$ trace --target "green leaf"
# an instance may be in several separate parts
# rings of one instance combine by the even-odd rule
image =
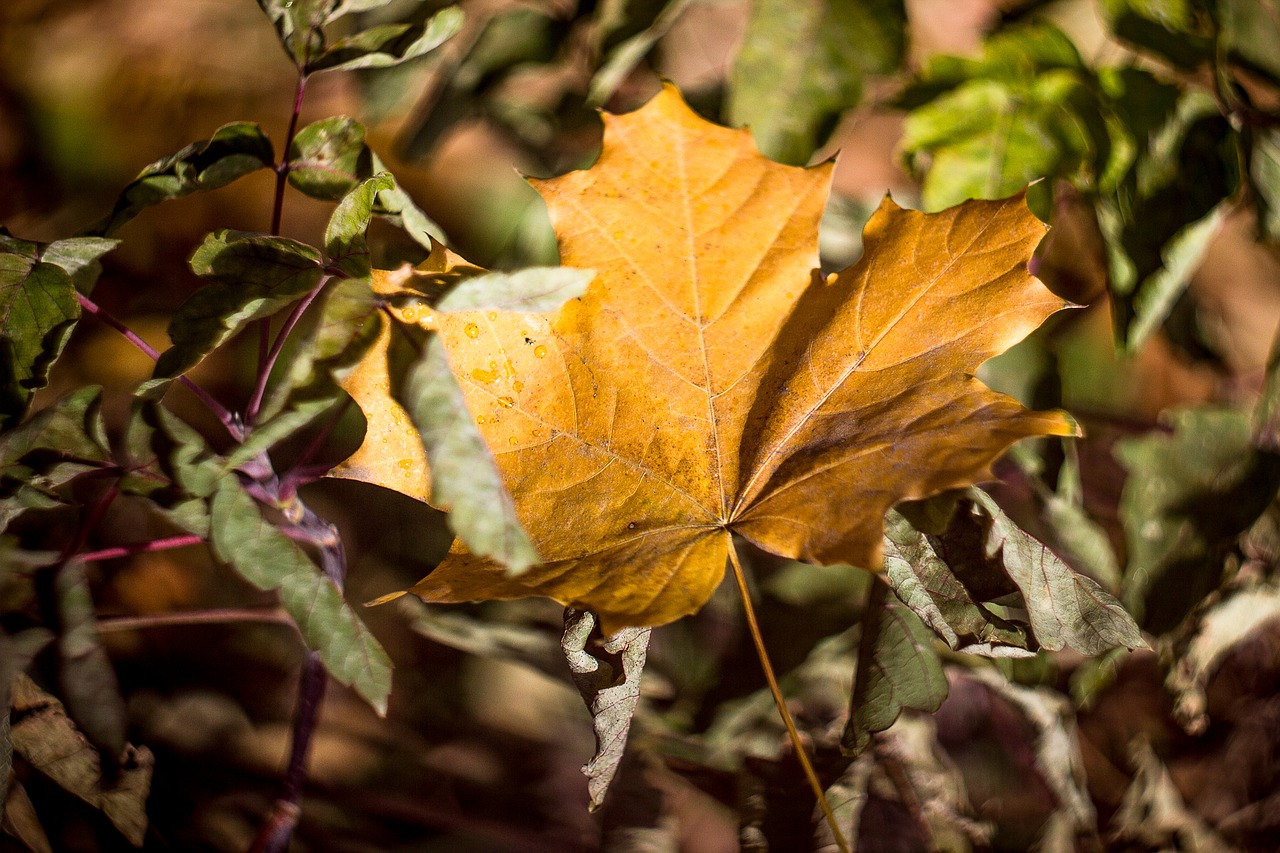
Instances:
[[[1101,105],[1106,113],[1107,129],[1111,138],[1112,160],[1099,178],[1099,191],[1105,195],[1116,192],[1124,178],[1129,175],[1140,155],[1150,157],[1153,149],[1168,148],[1160,142],[1176,124],[1182,90],[1176,85],[1162,81],[1147,70],[1131,66],[1101,68],[1097,72],[1097,80],[1101,95]]]
[[[303,63],[305,73],[310,74],[328,70],[389,67],[427,54],[455,35],[462,27],[464,16],[459,7],[451,6],[439,11],[423,24],[394,24],[377,26],[337,41]]]
[[[48,243],[31,242],[15,238],[4,229],[0,227],[0,252],[21,255],[28,258],[34,263],[44,262],[60,267],[71,277],[77,290],[88,295],[102,272],[100,258],[119,244],[119,240],[94,237],[75,237]]]
[[[640,699],[640,683],[652,630],[648,628],[626,628],[606,638],[597,632],[594,613],[566,608],[565,627],[561,647],[575,684],[590,712],[596,740],[596,750],[593,757],[582,769],[588,779],[589,807],[593,812],[600,807],[622,760],[634,715]]]
[[[823,0],[798,4],[789,0],[758,0],[754,5],[743,44],[735,63],[729,93],[728,113],[733,124],[749,126],[762,153],[774,160],[803,166],[830,135],[843,112],[856,106],[861,98],[863,73],[892,71],[901,61],[904,52],[906,15],[902,0]]]
[[[381,714],[385,714],[391,686],[391,661],[384,650],[345,601],[337,583],[320,572],[303,550],[277,527],[263,518],[256,502],[246,493],[234,476],[223,476],[218,480],[210,502],[210,542],[215,556],[261,590],[278,590],[282,607],[293,617],[307,646],[319,654],[328,672],[339,682],[352,688]]]
[[[189,497],[205,499],[211,495],[219,478],[223,477],[219,459],[208,446],[201,434],[152,399],[140,397],[135,399],[126,435],[126,442],[130,456],[138,467],[155,468],[161,476],[170,481]],[[207,535],[207,527],[189,532]]]
[[[349,117],[330,117],[311,124],[299,131],[290,146],[288,179],[291,185],[311,197],[336,202],[353,189],[359,181],[374,174],[372,152],[365,143],[365,127]]]
[[[1176,111],[1137,153],[1135,164],[1116,189],[1095,201],[1098,224],[1106,241],[1109,278],[1117,336],[1132,351],[1162,323],[1176,298],[1183,292],[1221,222],[1229,199],[1240,182],[1234,132],[1208,95],[1192,91],[1181,97]],[[1128,109],[1120,109],[1120,116],[1130,115]]]
[[[855,755],[864,751],[870,743],[872,734],[889,729],[905,709],[935,712],[947,696],[948,686],[941,664],[932,644],[932,634],[926,625],[895,597],[888,596],[888,585],[878,579],[873,585],[862,621],[848,722],[841,739],[842,748]]]
[[[209,139],[196,142],[148,166],[123,190],[110,216],[86,231],[91,235],[108,236],[148,207],[167,200],[179,198],[199,191],[219,188],[261,168],[270,168],[275,160],[271,143],[255,123],[237,122],[220,127]],[[304,5],[309,0],[297,0],[298,5]]]
[[[425,449],[431,474],[431,504],[446,509],[450,526],[472,553],[502,562],[512,575],[521,573],[540,561],[536,550],[521,526],[513,502],[504,485],[497,465],[466,406],[463,394],[449,366],[442,341],[432,333],[418,358],[400,374],[392,374],[392,394],[408,413]]]
[[[27,763],[67,792],[101,812],[129,842],[138,847],[142,846],[147,827],[146,802],[150,786],[154,759],[146,747],[129,747],[121,754],[110,757],[119,760],[121,771],[111,778],[104,775],[98,751],[80,734],[56,698],[42,690],[27,675],[19,674],[12,684],[13,721],[11,735],[14,751],[25,759]]]
[[[0,429],[12,424],[25,414],[34,392],[47,384],[49,370],[61,353],[80,314],[74,282],[65,269],[51,263],[35,262],[23,255],[0,253]]]
[[[174,344],[157,361],[154,376],[158,379],[169,379],[182,374],[251,322],[273,314],[317,288],[325,277],[322,259],[317,249],[286,238],[221,230],[209,234],[190,260],[194,273],[214,282],[197,291],[179,307],[170,323],[169,335]]]
[[[612,48],[592,78],[586,100],[587,105],[596,108],[603,107],[639,63],[671,28],[694,0],[667,0],[649,26],[630,36]],[[612,31],[614,21],[600,21],[601,41]],[[523,21],[508,15],[508,20],[499,22],[509,25],[514,19],[527,25],[529,15]],[[482,52],[486,45],[478,43],[476,53]],[[497,42],[488,29],[484,35]],[[505,62],[500,65],[512,65],[516,62]],[[523,57],[510,57],[517,62]],[[492,31],[498,32],[499,28],[495,26]]]
[[[1033,181],[1046,177],[1069,176],[1096,156],[1092,148],[1095,135],[1084,131],[1082,115],[1096,110],[1087,87],[1074,71],[1052,70],[1040,74],[1030,82],[1015,85],[992,79],[977,79],[965,83],[909,114],[904,127],[903,148],[917,170],[926,171],[922,199],[927,210],[939,210],[972,198],[999,198],[1012,194]]]
[[[372,11],[384,8],[390,4],[393,0],[339,0],[330,15],[330,20],[335,20],[342,16],[354,13]]]
[[[411,238],[430,251],[434,242],[444,242],[444,230],[419,208],[406,191],[397,183],[392,188],[381,191],[378,195],[374,213],[384,219],[403,229]],[[380,172],[383,168],[381,162],[374,154],[374,168]]]
[[[1203,597],[1218,587],[1223,571],[1223,559],[1239,537],[1261,514],[1273,499],[1280,484],[1280,456],[1254,449],[1251,439],[1251,419],[1246,413],[1229,408],[1204,407],[1179,411],[1168,416],[1173,431],[1119,441],[1114,452],[1129,473],[1119,505],[1129,554],[1121,597],[1149,631],[1159,634],[1173,629]]]
[[[378,193],[395,188],[394,180],[388,172],[381,172],[361,182],[344,196],[331,215],[325,234],[325,251],[330,263],[337,266],[345,274],[354,278],[368,278],[371,274],[371,267],[366,240],[367,229],[374,211]]]
[[[972,502],[971,513],[985,528],[984,552],[987,559],[998,561],[1021,593],[1036,640],[1043,648],[1056,651],[1068,646],[1084,654],[1097,655],[1115,647],[1144,648],[1146,644],[1136,623],[1115,599],[1091,579],[1077,573],[1044,545],[1017,526],[984,491],[972,487],[965,493]]]
[[[258,437],[259,432],[276,429],[275,419],[295,419],[297,411],[305,410],[317,416],[331,403],[345,398],[345,393],[337,387],[336,381],[345,372],[354,367],[380,334],[383,321],[378,310],[379,304],[367,278],[351,278],[334,281],[321,293],[319,310],[314,312],[310,324],[300,331],[298,348],[289,361],[285,374],[273,385],[257,426],[245,442],[244,462],[266,446],[258,446],[264,439]],[[233,458],[242,456],[242,451],[233,451]]]
[[[353,191],[360,182],[387,171],[381,160],[365,143],[365,129],[360,123],[345,117],[333,117],[316,122],[301,130],[290,149],[289,180],[293,186],[311,197],[334,202]],[[430,251],[434,240],[443,242],[443,231],[415,204],[407,193],[393,179],[393,185],[377,192],[372,213],[402,228],[416,241]]]
[[[1100,6],[1105,20],[1117,37],[1132,44],[1136,47],[1153,53],[1182,69],[1191,69],[1212,59],[1214,53],[1213,22],[1203,4],[1192,0],[1103,0]]]
[[[969,198],[1001,198],[1041,178],[1062,177],[1088,184],[1107,169],[1114,157],[1112,138],[1092,75],[1084,66],[1070,39],[1051,24],[1036,24],[1003,30],[988,38],[978,59],[935,57],[899,99],[899,104],[912,108],[905,122],[902,149],[913,169],[924,175],[923,198],[925,209],[941,209]],[[1050,187],[1046,186],[1038,192],[1047,197]]]
[[[384,650],[348,605],[335,581],[323,573],[304,551],[277,526],[264,518],[259,507],[234,475],[226,475],[226,461],[212,452],[199,434],[157,403],[144,401],[136,405],[127,442],[138,458],[150,452],[150,460],[173,479],[188,495],[205,500],[198,502],[172,502],[165,516],[191,532],[208,538],[215,556],[261,590],[278,590],[282,607],[293,617],[307,646],[319,654],[327,670],[338,681],[352,687],[380,713],[384,713],[391,684],[391,663]]]
[[[1160,251],[1160,266],[1141,283],[1132,301],[1133,319],[1126,333],[1127,346],[1132,350],[1140,346],[1164,321],[1198,269],[1211,242],[1217,235],[1230,209],[1230,202],[1223,200],[1201,219],[1191,222],[1173,235]]]
[[[899,599],[918,616],[955,651],[994,657],[1028,657],[1034,653],[1034,645],[1026,628],[1002,618],[978,601],[937,553],[926,535],[919,531],[899,512],[891,510],[886,517],[884,562],[885,578]]]
[[[1257,201],[1258,228],[1263,238],[1273,243],[1280,242],[1280,128],[1261,128],[1253,131],[1250,137],[1249,179]]]
[[[323,27],[334,15],[335,0],[258,0],[259,6],[271,21],[287,55],[301,71],[312,57],[320,54],[324,45]]]
[[[0,469],[7,475],[9,467],[38,451],[44,456],[55,454],[62,460],[105,462],[111,457],[105,427],[101,418],[100,406],[101,388],[90,386],[79,389],[38,412],[22,425],[0,436]]]
[[[1045,497],[1043,517],[1068,555],[1073,558],[1073,564],[1081,567],[1106,588],[1113,591],[1120,587],[1121,573],[1116,555],[1106,530],[1086,512],[1083,503],[1083,489],[1080,479],[1078,459],[1072,447],[1068,447],[1063,464],[1059,467],[1057,491]]]
[[[392,394],[409,415],[426,451],[431,477],[431,504],[447,509],[450,526],[473,553],[501,561],[512,574],[519,574],[540,560],[521,525],[491,453],[477,429],[445,355],[443,344],[435,334],[429,334],[417,357],[399,369],[400,359],[392,369]],[[438,311],[459,311],[491,308],[508,311],[549,311],[584,293],[595,273],[567,268],[536,268],[509,274],[493,273],[464,277],[437,302]]]
[[[1071,39],[1058,28],[1043,22],[997,30],[984,42],[981,54],[976,59],[942,54],[931,57],[918,76],[897,100],[902,107],[912,109],[969,80],[987,78],[1010,84],[1024,84],[1041,72],[1054,69],[1083,70],[1084,65]]]
[[[81,475],[110,463],[110,453],[100,411],[100,387],[86,387],[42,410],[20,426],[0,436],[0,531],[24,511],[61,505],[64,501],[57,493],[58,489]]]
[[[595,276],[595,271],[563,267],[534,267],[511,273],[487,273],[463,278],[436,303],[437,310],[450,311],[484,310],[489,309],[516,312],[546,312],[555,310],[568,300],[582,296]]]
[[[1275,0],[1217,0],[1216,8],[1219,19],[1219,43],[1225,46],[1233,59],[1268,77],[1272,87],[1280,85],[1280,29],[1277,25],[1277,8]]]
[[[60,691],[71,717],[92,743],[113,758],[121,754],[126,744],[126,711],[113,666],[102,644],[97,628],[97,616],[83,564],[74,560],[57,569],[53,589],[60,630],[58,638]]]

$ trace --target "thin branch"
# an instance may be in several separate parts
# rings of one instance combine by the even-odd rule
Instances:
[[[122,558],[136,554],[179,548],[204,543],[204,537],[192,534],[163,538],[144,542],[132,543],[78,554],[79,559],[89,562]]]
[[[746,578],[732,541],[729,550],[729,558],[741,596],[748,629],[772,696],[786,728],[796,755],[841,853],[850,853],[850,847],[828,802],[823,788],[808,756],[793,718],[787,706],[771,664],[756,618]]]
[[[332,275],[326,274],[308,294],[294,306],[266,355],[261,360],[255,387],[246,411],[245,419],[250,425],[255,422],[260,410],[270,375],[287,339],[305,312],[332,278]]]
[[[295,89],[295,95],[289,125],[281,148],[281,160],[275,169],[277,176],[272,212],[271,235],[279,235],[282,222],[284,190],[290,168],[289,152],[296,134],[308,79],[306,73],[300,70]]]
[[[296,133],[307,83],[307,74],[300,67],[297,80],[289,125],[282,145],[280,162],[275,166],[276,178],[273,201],[270,234],[278,236],[281,230],[285,187],[290,169],[289,152],[292,146]],[[270,346],[270,318],[263,318],[259,323],[259,349],[258,358],[260,381],[265,382],[265,378],[270,372],[268,361]]]
[[[120,333],[128,341],[154,361],[159,359],[159,352],[111,314],[82,293],[77,292],[77,299],[84,310],[94,315]]]
[[[97,624],[98,633],[133,631],[163,627],[226,624],[245,622],[280,624],[296,629],[296,624],[290,615],[280,607],[268,608],[230,608],[156,614],[100,619]]]
[[[84,310],[94,315],[117,331],[138,349],[154,361],[159,359],[160,353],[123,323],[82,293],[77,292],[77,299]],[[177,381],[187,387],[218,419],[237,442],[243,440],[244,434],[237,417],[214,398],[204,389],[184,374],[177,377]]]

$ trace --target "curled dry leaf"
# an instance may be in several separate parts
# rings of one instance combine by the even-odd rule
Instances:
[[[591,810],[599,808],[623,758],[633,717],[640,698],[640,682],[647,655],[651,628],[626,628],[609,637],[599,637],[592,632],[597,620],[593,613],[566,609],[562,649],[576,685],[591,714],[597,745],[595,755],[582,771],[587,775]]]
[[[444,343],[448,360],[542,564],[516,576],[460,545],[412,591],[433,602],[542,596],[597,613],[606,635],[628,626],[658,626],[700,609],[720,582],[734,532],[772,553],[813,563],[880,567],[882,518],[893,504],[990,478],[989,464],[1013,442],[1032,435],[1072,435],[1077,427],[1061,412],[1036,413],[989,389],[972,376],[981,363],[1022,339],[1064,303],[1029,274],[1026,263],[1045,230],[1019,198],[965,204],[932,216],[901,209],[887,198],[866,227],[863,259],[842,273],[823,278],[818,272],[818,225],[829,191],[832,163],[806,169],[776,164],[759,155],[747,131],[720,128],[697,117],[670,86],[638,112],[606,118],[603,151],[595,167],[534,184],[547,202],[565,266],[596,270],[586,294],[553,312],[456,311],[422,318]],[[392,403],[376,383],[348,388],[367,414]],[[375,482],[398,489],[404,478]]]
[[[127,746],[120,758],[121,769],[113,783],[104,777],[99,753],[75,727],[57,699],[42,690],[24,674],[19,673],[13,683],[12,698],[13,719],[11,733],[14,752],[66,791],[98,810],[135,846],[141,847],[147,827],[146,803],[155,759],[146,747]]]

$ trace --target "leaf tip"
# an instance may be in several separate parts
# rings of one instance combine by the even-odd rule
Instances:
[[[406,595],[407,591],[403,590],[389,593],[364,603],[364,607],[373,607],[388,603],[392,601],[400,598]]]

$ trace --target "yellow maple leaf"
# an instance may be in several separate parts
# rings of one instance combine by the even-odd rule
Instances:
[[[597,271],[588,292],[551,314],[487,311],[423,314],[413,320],[435,330],[542,564],[517,575],[460,544],[412,592],[436,602],[542,596],[597,613],[606,635],[625,626],[663,625],[701,608],[723,577],[734,532],[772,553],[815,563],[880,566],[883,516],[892,505],[991,478],[989,464],[1019,438],[1077,432],[1064,412],[1031,412],[973,378],[979,364],[1017,342],[1065,304],[1029,274],[1026,263],[1045,230],[1019,198],[965,204],[931,216],[901,209],[887,198],[865,228],[863,257],[854,267],[825,279],[818,272],[817,228],[829,190],[832,164],[803,170],[762,158],[745,130],[728,130],[701,120],[670,86],[635,113],[606,117],[603,150],[595,167],[534,184],[547,202],[565,266]],[[407,489],[402,470],[392,469],[373,426],[364,446],[340,473],[427,498],[425,481]],[[371,420],[384,422],[399,409],[386,393],[386,367],[368,363],[346,385]]]

